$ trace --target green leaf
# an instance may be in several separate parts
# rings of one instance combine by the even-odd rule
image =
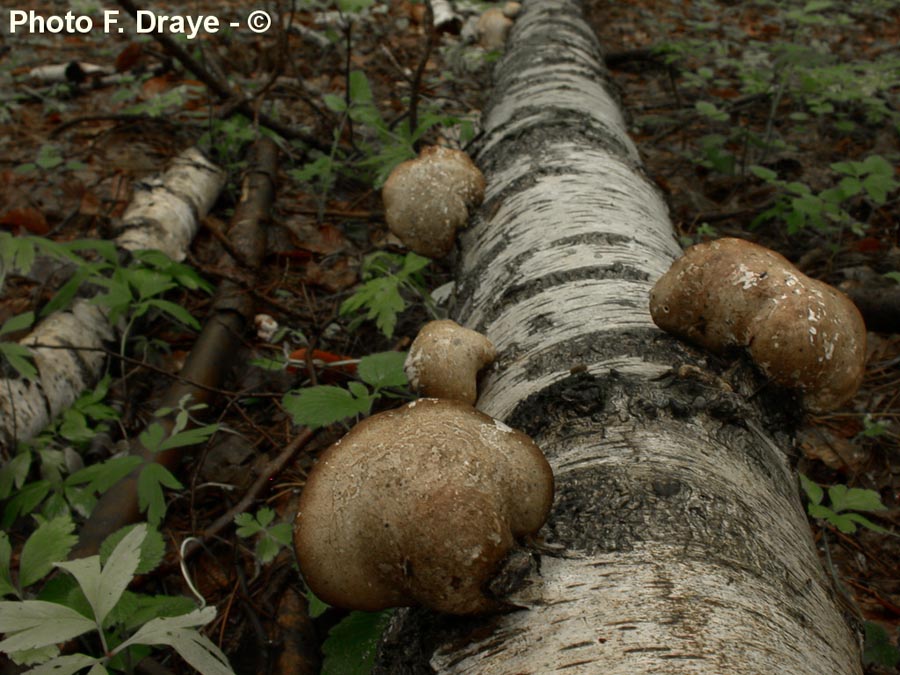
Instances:
[[[877,205],[881,205],[886,202],[888,193],[897,187],[897,183],[890,178],[879,175],[869,175],[863,180],[862,185],[868,195]]]
[[[11,545],[7,533],[0,531],[0,597],[11,595],[18,595],[18,592],[12,582],[10,571]]]
[[[97,623],[102,624],[108,614],[116,604],[133,578],[140,560],[140,546],[146,535],[147,529],[145,524],[140,523],[124,536],[115,548],[101,571],[99,555],[60,563],[57,566],[71,573],[77,580],[92,609]]]
[[[172,302],[159,299],[147,300],[147,304],[159,309],[166,314],[174,318],[181,323],[197,330],[201,327],[199,321],[184,308]]]
[[[405,387],[408,383],[403,367],[406,357],[406,352],[383,352],[366,356],[360,359],[357,370],[359,377],[365,382],[376,389],[387,387]]]
[[[26,542],[21,552],[19,579],[22,588],[29,586],[44,577],[52,568],[54,563],[64,560],[77,541],[77,537],[73,533],[76,526],[68,516],[61,516],[40,524]]]
[[[813,504],[808,504],[807,511],[811,517],[825,520],[832,522],[837,515],[833,510],[825,506]]]
[[[331,424],[338,421],[367,412],[371,408],[372,398],[363,399],[355,397],[350,391],[339,387],[324,385],[320,385],[289,393],[282,399],[286,410],[292,414],[295,424],[305,426],[313,429]]]
[[[372,103],[373,97],[371,88],[365,73],[361,71],[352,71],[349,76],[349,88],[351,100],[355,103]]]
[[[857,511],[879,511],[887,509],[882,502],[879,494],[872,490],[856,488],[849,488],[844,485],[835,485],[828,490],[832,509],[837,513],[850,510]]]
[[[28,675],[71,675],[79,671],[88,666],[93,666],[87,675],[100,675],[108,672],[100,663],[98,659],[84,654],[70,654],[56,657],[27,671]]]
[[[64,642],[96,628],[96,624],[73,609],[59,604],[35,600],[29,600],[24,602],[12,601],[0,602],[0,632],[6,633],[6,639],[0,642],[0,652],[14,652],[39,648]]]
[[[392,337],[396,324],[397,314],[403,311],[406,307],[406,303],[399,291],[400,280],[396,277],[389,276],[376,278],[366,282],[351,296],[342,303],[339,311],[341,315],[345,315],[363,307],[367,308],[366,319],[375,319],[376,325],[386,337]]]
[[[119,652],[132,644],[167,645],[173,648],[194,668],[204,675],[234,675],[227,658],[216,645],[196,631],[188,628],[207,624],[215,618],[215,609],[210,607],[177,617],[153,619],[143,626],[130,638],[117,647],[114,651]]]
[[[21,377],[34,381],[38,379],[38,372],[33,363],[33,359],[31,351],[26,347],[17,343],[4,342],[0,342],[0,352],[14,369],[19,373]]]
[[[276,556],[280,548],[279,544],[270,538],[268,537],[261,537],[257,543],[255,550],[256,557],[261,564],[265,564],[271,562]]]
[[[802,487],[808,498],[813,505],[820,505],[824,496],[824,492],[820,486],[801,473],[799,473],[799,479]]]
[[[862,162],[862,167],[865,172],[874,175],[879,175],[891,178],[894,176],[894,167],[883,157],[879,155],[871,155]]]
[[[140,546],[140,561],[135,572],[137,575],[149,573],[158,566],[165,556],[166,545],[164,539],[158,530],[149,527]],[[123,527],[106,538],[101,545],[99,552],[101,563],[105,565],[116,547],[138,524]]]
[[[334,112],[344,112],[347,108],[345,98],[334,94],[323,94],[323,101],[328,109]]]
[[[134,455],[126,455],[108,459],[106,461],[83,468],[70,475],[66,480],[66,484],[71,486],[83,484],[87,484],[87,489],[101,494],[142,464],[143,460],[139,457]]]
[[[253,536],[263,531],[263,529],[256,520],[252,514],[248,512],[244,512],[235,516],[235,523],[237,526],[236,533],[239,537],[248,538]]]
[[[272,523],[276,515],[274,510],[268,507],[261,507],[257,513],[256,518],[260,525],[264,528],[268,527],[268,525]]]
[[[391,611],[381,612],[352,612],[332,629],[322,647],[324,656],[322,675],[368,675],[371,671],[376,653],[377,644],[389,620]]]
[[[17,494],[8,501],[3,512],[3,520],[0,528],[8,529],[19,515],[32,513],[35,509],[48,495],[52,487],[50,482],[46,480],[39,480],[28,484],[22,487]]]
[[[268,530],[268,535],[277,542],[285,546],[289,546],[292,545],[293,528],[291,523],[280,523],[275,525]]]
[[[330,606],[321,600],[308,589],[306,592],[306,598],[308,606],[308,615],[312,618],[316,618],[322,615]]]
[[[180,431],[165,439],[159,446],[160,450],[168,450],[174,448],[204,444],[213,435],[219,430],[219,424],[210,424]]]
[[[751,165],[749,168],[752,173],[759,178],[767,182],[771,182],[776,180],[778,176],[776,172],[764,167],[757,165]]]
[[[370,7],[374,4],[374,0],[337,0],[337,6],[342,12],[349,13],[358,13]]]
[[[846,517],[847,520],[859,524],[872,531],[886,534],[890,531],[874,523],[864,516],[858,513],[847,513],[840,516],[842,518]]]
[[[867,620],[865,624],[865,637],[863,657],[863,661],[865,665],[875,664],[887,668],[895,668],[900,661],[900,650],[893,644],[887,631],[881,624]]]
[[[138,478],[138,489],[139,507],[141,511],[147,511],[147,518],[150,525],[155,527],[161,522],[166,510],[165,497],[163,491],[164,486],[173,489],[179,489],[183,487],[170,471],[158,463],[150,463],[143,468]]]
[[[153,452],[160,451],[160,447],[166,436],[165,428],[161,424],[154,422],[147,426],[146,429],[139,434],[139,440],[145,448]]]
[[[126,616],[121,617],[120,623],[127,632],[136,630],[154,618],[182,616],[191,612],[196,609],[194,602],[189,598],[182,596],[159,595],[155,596],[136,594],[126,591],[123,597],[129,595],[133,595],[136,602],[135,608]],[[117,607],[113,614],[119,611]]]
[[[12,317],[5,321],[1,327],[0,325],[0,336],[10,333],[23,330],[31,326],[34,321],[34,312],[29,311]]]
[[[32,457],[31,453],[27,451],[22,451],[2,466],[0,466],[0,499],[7,499],[10,495],[13,486],[20,490],[23,486],[30,470]]]
[[[420,271],[426,267],[431,263],[431,259],[426,257],[421,256],[415,253],[410,252],[404,256],[403,265],[400,274],[401,277],[406,278]]]

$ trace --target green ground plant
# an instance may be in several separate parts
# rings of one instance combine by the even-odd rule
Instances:
[[[776,172],[761,166],[752,166],[751,171],[758,177],[779,190],[775,205],[761,213],[754,221],[754,225],[773,219],[785,222],[788,234],[796,234],[809,225],[826,232],[841,228],[848,228],[861,237],[865,231],[865,225],[851,215],[851,209],[857,202],[866,201],[874,207],[883,206],[891,193],[900,188],[900,183],[895,179],[893,166],[880,155],[871,155],[862,161],[847,161],[832,163],[829,167],[840,177],[837,185],[818,192],[813,191],[807,184],[799,181],[785,181],[779,179]]]
[[[282,547],[289,547],[292,543],[292,526],[289,522],[274,523],[276,516],[276,512],[267,507],[263,507],[254,515],[248,512],[239,514],[235,517],[236,533],[239,537],[247,539],[256,538],[254,553],[259,563],[266,564],[274,559]]]
[[[341,304],[339,312],[342,316],[357,314],[348,327],[351,332],[364,320],[374,320],[378,329],[388,338],[393,336],[399,314],[408,307],[407,295],[416,295],[436,319],[437,311],[424,282],[422,272],[431,261],[412,252],[402,255],[379,251],[366,257],[362,264],[361,275],[362,283],[354,293]]]
[[[22,551],[44,576],[54,566],[68,575],[52,586],[44,586],[43,598],[0,602],[0,631],[7,636],[0,644],[0,649],[21,665],[35,666],[29,672],[38,675],[49,673],[68,675],[90,668],[91,675],[98,675],[112,671],[128,671],[155,646],[173,647],[193,668],[205,675],[230,675],[233,671],[221,650],[195,629],[211,622],[217,614],[213,607],[196,608],[183,598],[145,596],[125,591],[136,573],[151,570],[162,560],[162,546],[151,552],[142,546],[147,539],[147,525],[140,524],[119,535],[118,540],[108,553],[63,562],[75,541],[72,524],[60,519],[37,529]],[[0,538],[0,582],[6,595],[23,593],[13,585],[9,568],[10,545],[4,533]],[[95,654],[77,653],[61,654],[58,645],[86,634],[95,634],[100,646]],[[20,565],[20,582],[23,587],[22,570],[26,570],[24,581],[37,581],[36,572]]]
[[[407,386],[408,382],[403,369],[406,352],[383,352],[361,357],[356,370],[360,381],[350,381],[346,388],[328,385],[318,385],[288,392],[283,399],[283,405],[292,416],[296,424],[314,429],[354,417],[368,415],[376,401],[383,396],[394,396],[393,390]]]
[[[855,533],[859,525],[875,532],[888,533],[886,529],[874,523],[859,512],[873,512],[884,511],[887,507],[882,503],[880,495],[872,490],[857,488],[849,488],[845,485],[834,485],[827,489],[828,504],[825,503],[826,491],[819,485],[800,473],[800,483],[809,501],[807,511],[811,517],[823,520],[842,532],[850,534]]]

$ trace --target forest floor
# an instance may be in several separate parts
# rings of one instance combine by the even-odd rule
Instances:
[[[324,417],[305,421],[317,428],[283,470],[268,476],[269,462],[297,437],[300,416],[289,392],[321,384],[342,387],[357,377],[357,360],[373,353],[403,351],[424,321],[446,311],[440,300],[452,276],[452,258],[410,271],[415,262],[386,229],[379,190],[388,169],[413,154],[414,141],[466,144],[476,130],[496,55],[477,50],[451,31],[441,35],[427,60],[422,6],[396,0],[342,16],[314,7],[290,15],[291,29],[254,34],[242,27],[181,41],[204,73],[188,72],[177,58],[119,14],[124,33],[106,33],[96,9],[93,30],[74,34],[9,31],[11,9],[0,9],[0,231],[60,241],[107,238],[129,203],[135,182],[161,171],[180,150],[199,143],[228,173],[227,185],[184,261],[214,285],[231,278],[223,240],[240,195],[246,147],[260,136],[259,113],[266,113],[297,134],[279,140],[281,158],[265,260],[254,283],[237,282],[278,325],[274,336],[246,335],[239,353],[221,355],[232,368],[202,422],[217,432],[176,474],[182,488],[166,491],[163,563],[138,579],[141,592],[157,596],[191,595],[179,565],[179,545],[224,515],[264,477],[264,490],[253,493],[241,537],[226,528],[190,560],[190,579],[220,614],[205,633],[228,654],[237,672],[267,672],[289,661],[301,673],[311,630],[323,637],[344,615],[328,609],[310,624],[284,533],[312,460],[347,428]],[[683,245],[721,236],[747,237],[781,252],[808,274],[835,284],[900,283],[898,168],[900,161],[900,2],[753,2],[648,0],[626,3],[585,1],[649,176],[665,195]],[[870,333],[868,372],[856,399],[839,411],[810,418],[798,434],[799,470],[825,489],[834,515],[810,520],[824,563],[849,602],[867,623],[868,673],[895,672],[900,600],[900,335],[890,327]],[[83,521],[88,504],[71,478],[80,468],[108,461],[153,421],[160,396],[197,337],[193,329],[160,310],[130,317],[134,322],[124,361],[113,346],[101,398],[108,410],[84,403],[77,414],[6,456],[0,479],[4,529],[12,542],[14,569],[34,525],[32,513]],[[63,285],[58,265],[38,264],[6,275],[0,298],[0,324],[29,310],[39,315]],[[206,14],[245,25],[252,6],[199,0],[184,8],[177,2],[155,4],[157,12]],[[211,305],[210,295],[179,285],[164,295],[202,322]],[[236,102],[211,94],[203,78],[216,78],[251,96],[247,115],[235,115]],[[83,65],[52,82],[36,68],[74,61],[101,66],[96,74]],[[371,394],[375,411],[411,395],[393,384]],[[836,485],[858,489],[856,506],[840,512]],[[407,129],[410,96],[420,101],[415,137]],[[55,3],[37,1],[28,6],[44,16],[61,12]],[[159,652],[164,667],[180,672],[185,665]],[[24,337],[28,327],[2,335],[6,341]],[[75,12],[88,15],[96,3],[81,2]],[[38,578],[28,594],[49,593]],[[135,307],[142,290],[133,285]]]

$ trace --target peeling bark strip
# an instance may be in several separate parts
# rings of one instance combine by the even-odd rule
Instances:
[[[161,176],[156,176],[135,184],[133,198],[118,228],[117,245],[127,250],[159,249],[175,261],[182,261],[197,230],[199,221],[206,215],[216,200],[225,182],[225,174],[220,168],[213,164],[196,148],[190,148],[174,159],[169,169]]]
[[[485,333],[500,352],[499,367],[486,378],[478,408],[532,433],[554,469],[558,489],[538,567],[508,598],[524,610],[462,623],[407,610],[398,612],[382,645],[376,673],[583,674],[818,675],[862,673],[858,645],[836,605],[833,590],[818,561],[781,433],[777,444],[768,433],[780,423],[740,395],[670,374],[672,366],[692,360],[703,365],[695,352],[653,327],[648,310],[649,289],[679,253],[664,203],[640,171],[638,155],[606,85],[600,50],[575,0],[526,0],[496,73],[496,94],[485,119],[485,136],[479,161],[489,184],[482,217],[462,236],[457,319]]]
[[[7,447],[35,436],[59,414],[68,408],[87,387],[93,386],[99,378],[106,360],[102,352],[90,351],[116,339],[116,329],[108,323],[106,310],[80,298],[70,309],[55,314],[42,321],[29,336],[19,342],[24,345],[43,344],[69,347],[73,349],[32,349],[39,374],[38,382],[16,379],[0,379],[0,446]],[[126,250],[159,249],[175,260],[183,261],[198,226],[198,219],[205,216],[217,198],[225,180],[224,172],[205,158],[199,150],[192,147],[174,159],[172,165],[162,176],[149,179],[135,188],[135,195],[125,214],[116,243]]]

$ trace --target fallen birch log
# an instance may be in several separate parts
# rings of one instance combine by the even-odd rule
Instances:
[[[20,344],[30,348],[38,371],[38,378],[34,381],[17,378],[0,378],[0,447],[9,448],[36,435],[99,379],[106,358],[98,349],[114,341],[118,330],[109,323],[106,309],[83,299],[77,299],[69,309],[55,313],[41,322]],[[125,250],[158,249],[177,261],[183,260],[201,219],[206,215],[216,200],[225,180],[224,172],[208,160],[195,148],[190,148],[174,159],[170,168],[162,175],[135,184],[135,193],[118,229],[117,246]]]

